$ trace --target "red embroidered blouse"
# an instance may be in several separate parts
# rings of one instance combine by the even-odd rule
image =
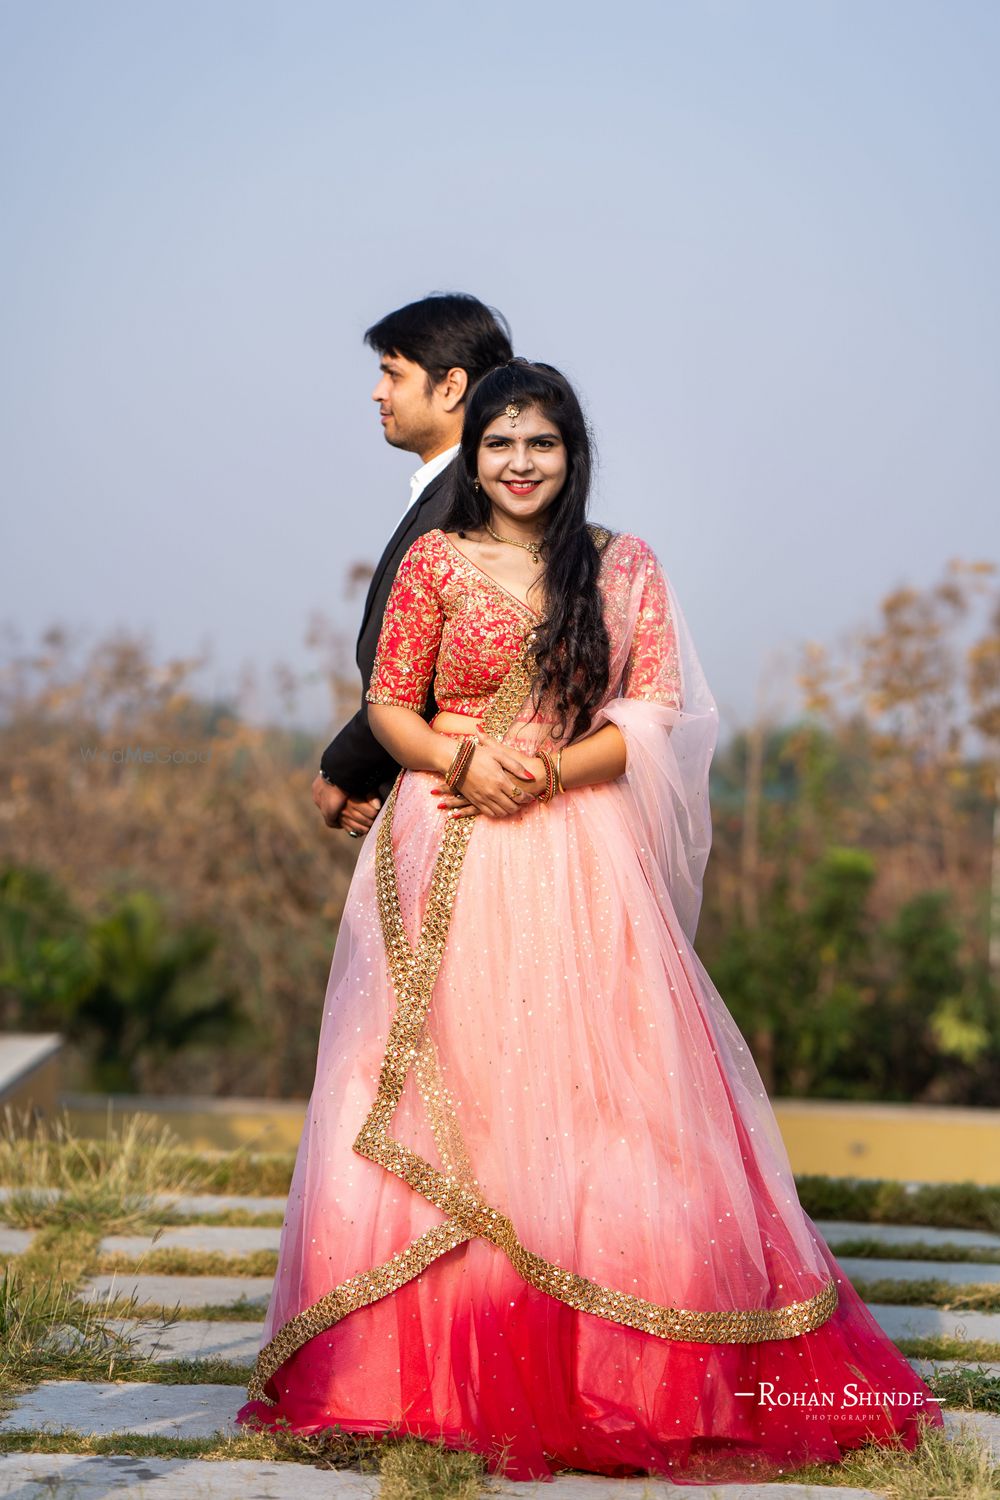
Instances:
[[[470,560],[439,528],[420,536],[403,557],[388,599],[366,701],[423,711],[432,677],[439,710],[478,717],[507,674],[538,615]],[[624,678],[622,695],[680,706],[680,677],[676,641],[664,577],[652,550],[637,537],[620,533],[609,541],[602,555],[599,583],[606,598],[615,573],[624,572],[630,580],[640,568],[644,570],[642,598]],[[614,644],[613,621],[604,615]]]

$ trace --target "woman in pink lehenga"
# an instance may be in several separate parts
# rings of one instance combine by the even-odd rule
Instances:
[[[353,1432],[403,1431],[480,1451],[514,1478],[545,1477],[566,1466],[608,1474],[648,1471],[690,1483],[768,1477],[816,1461],[834,1461],[867,1438],[915,1446],[922,1418],[941,1424],[927,1388],[876,1324],[801,1207],[773,1114],[745,1043],[692,947],[711,832],[707,789],[716,713],[674,595],[648,545],[585,523],[591,450],[574,392],[552,368],[516,361],[487,375],[470,399],[450,521],[409,548],[390,595],[369,695],[373,731],[405,768],[358,860],[332,961],[313,1093],[296,1164],[264,1337],[239,1421],[311,1432],[337,1424]],[[440,712],[430,726],[420,716],[433,672]]]

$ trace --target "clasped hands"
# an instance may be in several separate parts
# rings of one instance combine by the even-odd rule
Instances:
[[[545,767],[541,759],[514,750],[492,737],[481,733],[480,740],[467,767],[457,794],[448,786],[443,776],[437,776],[431,793],[440,796],[438,807],[454,817],[473,816],[480,813],[497,818],[510,817],[523,811],[546,787]]]
[[[473,816],[479,813],[498,818],[516,815],[536,800],[546,787],[545,767],[541,758],[525,754],[483,734],[463,777],[457,795],[446,785],[443,772],[434,774],[433,794],[439,797],[438,806],[450,815]],[[318,775],[313,782],[313,797],[328,826],[362,836],[369,830],[381,805],[378,798],[353,798]]]

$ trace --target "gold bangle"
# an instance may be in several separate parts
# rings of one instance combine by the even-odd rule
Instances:
[[[472,752],[480,741],[470,736],[463,746],[464,753],[454,774],[453,789],[457,791],[465,778],[465,773],[469,768],[469,762],[472,758]]]
[[[550,802],[555,794],[556,786],[556,778],[555,767],[552,755],[544,749],[539,749],[538,754],[542,760],[545,767],[546,777],[546,785],[544,791],[538,794],[537,800],[546,803]]]
[[[444,774],[444,778],[446,785],[451,786],[454,774],[463,750],[464,740],[459,742],[456,748],[451,761]]]
[[[463,737],[456,751],[452,761],[444,777],[446,783],[453,792],[458,790],[474,751],[480,742],[478,736],[472,735]]]
[[[556,786],[560,794],[565,793],[565,788],[562,781],[561,764],[561,759],[564,747],[560,747],[557,751],[554,758]]]

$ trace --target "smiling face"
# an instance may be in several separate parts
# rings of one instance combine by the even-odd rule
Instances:
[[[558,427],[537,407],[525,406],[513,421],[503,412],[487,425],[480,439],[477,462],[480,484],[498,516],[524,525],[539,520],[557,498],[566,480],[568,465],[567,449]]]

